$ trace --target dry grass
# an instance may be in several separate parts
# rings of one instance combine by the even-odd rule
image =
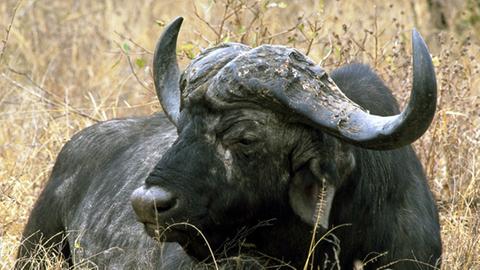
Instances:
[[[354,60],[371,64],[394,91],[403,105],[409,93],[411,82],[410,29],[415,26],[424,36],[430,46],[437,72],[440,93],[438,112],[430,129],[415,146],[423,162],[440,209],[444,250],[442,269],[480,269],[480,126],[480,48],[479,44],[480,8],[475,0],[451,0],[448,8],[444,9],[447,29],[433,28],[433,17],[425,2],[409,1],[315,1],[298,1],[211,0],[197,1],[167,1],[139,0],[135,1],[53,0],[5,0],[0,2],[0,40],[0,86],[0,269],[10,269],[13,265],[22,230],[34,201],[45,183],[60,148],[74,133],[96,122],[116,117],[148,114],[160,110],[154,92],[149,65],[155,43],[164,23],[181,14],[186,18],[179,42],[179,54],[182,66],[202,48],[224,41],[240,41],[248,44],[275,43],[297,47],[329,70]],[[52,269],[59,268],[53,261]]]

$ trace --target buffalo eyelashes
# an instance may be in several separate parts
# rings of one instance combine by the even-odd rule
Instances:
[[[244,146],[250,146],[256,143],[257,141],[256,139],[248,138],[240,138],[232,143],[233,145]]]

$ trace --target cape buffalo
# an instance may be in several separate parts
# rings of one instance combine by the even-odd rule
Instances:
[[[39,264],[45,266],[37,252],[38,244],[62,254],[71,265],[94,263],[101,268],[155,268],[172,269],[198,267],[197,261],[237,257],[242,254],[265,259],[263,264],[282,263],[295,267],[313,264],[314,269],[351,269],[357,260],[367,262],[363,269],[375,269],[382,266],[393,269],[430,269],[440,265],[441,246],[438,214],[421,165],[410,144],[422,135],[431,123],[436,108],[436,79],[429,52],[420,35],[413,30],[413,88],[408,106],[401,112],[391,92],[370,68],[361,64],[351,64],[333,71],[330,75],[297,50],[281,46],[265,45],[255,48],[235,43],[223,44],[204,51],[180,74],[176,58],[176,42],[183,18],[176,18],[165,30],[156,47],[153,64],[155,87],[165,113],[147,117],[112,120],[89,127],[75,135],[60,152],[49,181],[36,204],[23,234],[25,244],[20,248],[17,268]],[[259,265],[254,262],[239,268],[254,268]]]

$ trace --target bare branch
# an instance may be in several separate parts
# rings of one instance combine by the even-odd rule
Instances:
[[[3,43],[2,49],[0,52],[0,63],[3,58],[7,45],[11,30],[12,27],[14,22],[15,17],[17,13],[17,11],[22,1],[23,0],[17,0],[17,2],[13,10],[13,13],[9,24],[7,27],[6,31],[6,35],[4,39],[2,41],[2,45]]]
[[[197,8],[194,2],[193,3],[194,11],[194,15],[201,21],[205,24],[214,32],[217,37],[219,36],[219,32],[207,21],[203,18],[201,17],[197,10]]]
[[[114,33],[120,37],[121,38],[127,40],[133,44],[138,48],[140,49],[145,53],[147,53],[153,55],[153,52],[147,49],[131,38],[126,36],[123,34],[115,30]]]
[[[123,48],[119,43],[115,42],[119,48],[122,53],[126,58],[132,73],[137,81],[142,87],[148,91],[148,92],[153,93],[152,89],[147,86],[138,76],[138,75],[135,70],[132,62],[130,58],[130,56]]]
[[[53,100],[46,97],[31,90],[12,79],[4,74],[1,75],[15,86],[37,97],[49,105],[55,107],[60,107],[64,108],[66,107],[73,113],[89,119],[95,122],[100,122],[100,120],[96,118],[82,112],[78,109],[73,107],[65,102],[58,100]],[[16,74],[24,77],[37,89],[45,93],[47,93],[54,97],[58,97],[54,95],[49,91],[44,88],[31,79],[29,75],[24,72],[21,72],[9,67],[9,71]]]

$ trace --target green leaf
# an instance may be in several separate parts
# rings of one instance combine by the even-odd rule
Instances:
[[[130,51],[130,45],[129,47],[128,43],[124,42],[126,43],[123,43],[123,47],[122,45],[124,51],[127,53],[131,52]]]
[[[303,31],[305,26],[303,23],[301,23],[297,26],[297,30],[298,29],[301,31]]]
[[[142,69],[143,68],[146,66],[146,60],[143,58],[137,58],[135,62],[138,68]]]
[[[245,26],[241,25],[238,30],[238,34],[240,34],[241,35],[246,33],[247,29],[246,30]]]
[[[189,59],[193,59],[195,56],[195,48],[194,44],[190,43],[186,43],[181,45],[180,46],[180,51],[182,51],[186,54]]]

